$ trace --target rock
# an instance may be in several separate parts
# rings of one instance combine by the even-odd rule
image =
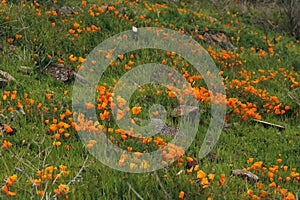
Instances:
[[[16,51],[18,48],[16,46],[12,45],[10,45],[9,48],[10,51]]]
[[[192,115],[198,111],[199,111],[198,107],[192,106],[180,105],[180,106],[173,109],[171,113],[171,116],[174,117],[181,117],[187,115],[187,114]]]
[[[155,131],[153,132],[158,132],[162,131],[165,126],[165,124],[161,119],[151,118],[151,122],[150,122],[152,127],[151,128]]]
[[[47,72],[54,78],[55,78],[60,81],[66,82],[70,80],[73,74],[72,70],[68,69],[63,65],[65,64],[53,64],[47,67]]]
[[[0,78],[0,88],[3,88],[7,86],[8,82],[7,80]]]
[[[12,81],[18,83],[18,81],[10,74],[9,73],[2,70],[0,70],[0,75],[4,78],[6,79],[2,79],[1,77],[0,83],[1,81],[1,80],[5,82],[6,81],[7,82],[11,82]]]
[[[233,170],[231,171],[231,175],[240,177],[241,178],[248,181],[258,181],[259,179],[260,178],[256,175],[248,171],[244,170],[236,169],[238,170]]]
[[[233,51],[237,48],[233,46],[229,40],[229,38],[223,33],[218,32],[217,34],[207,33],[204,34],[204,41],[209,44],[215,45],[219,45],[222,49]]]
[[[180,130],[172,126],[166,125],[165,125],[161,131],[161,134],[166,137],[172,137],[172,138],[177,134],[182,134],[180,135],[184,134],[179,132],[179,131]]]
[[[233,125],[226,123],[225,123],[223,127],[223,130],[227,132],[231,130],[232,130],[231,127]]]
[[[209,152],[208,155],[210,161],[212,162],[216,159],[217,155],[215,153],[211,152]]]
[[[168,125],[163,122],[163,120],[154,118],[151,118],[151,122],[150,120],[152,130],[156,133],[160,134],[165,137],[172,137],[173,140],[176,136],[176,138],[180,138],[184,139],[184,133],[183,133],[177,128],[173,126]],[[136,123],[139,125],[143,125],[142,122],[142,120],[138,118],[134,118],[135,123]]]
[[[61,7],[56,9],[55,10],[58,15],[64,15],[73,14],[74,10],[74,8],[73,8],[65,5]]]

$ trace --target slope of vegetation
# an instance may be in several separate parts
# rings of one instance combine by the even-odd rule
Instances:
[[[299,41],[287,30],[282,31],[257,24],[252,15],[243,10],[247,4],[242,4],[237,1],[225,1],[223,6],[212,1],[131,1],[127,0],[114,2],[92,1],[13,1],[7,2],[3,0],[0,6],[0,79],[0,128],[1,144],[0,155],[1,199],[296,199],[299,194],[299,183],[300,91],[300,51]],[[226,108],[225,125],[217,144],[206,157],[199,159],[198,155],[211,119],[210,110],[213,99],[202,77],[188,61],[176,53],[157,49],[141,49],[118,56],[109,66],[97,84],[95,101],[84,104],[86,110],[97,109],[98,122],[89,121],[88,116],[73,112],[72,107],[73,84],[76,77],[83,81],[88,81],[78,75],[84,66],[89,53],[100,43],[116,34],[132,29],[132,27],[154,27],[167,28],[189,36],[204,47],[216,64],[223,81],[226,92]],[[116,116],[112,115],[113,98],[121,108],[128,101],[120,97],[114,96],[114,87],[125,73],[145,63],[161,63],[176,69],[192,86],[192,93],[198,101],[201,114],[197,135],[188,149],[184,151],[178,146],[172,144],[172,138],[167,135],[161,134],[149,137],[136,137],[138,133],[133,130],[124,130],[115,123],[128,113],[138,125],[136,118],[149,119],[149,110],[154,103],[163,105],[167,113],[166,123],[176,127],[176,119],[171,114],[180,103],[172,90],[159,85],[147,84],[136,90],[130,99],[129,106],[118,112]],[[140,154],[168,147],[164,154],[165,163],[172,162],[169,166],[153,172],[141,173],[127,173],[109,168],[88,152],[98,148],[97,141],[92,138],[84,143],[76,131],[83,130],[88,133],[106,134],[112,143],[129,152],[135,152],[131,158],[127,154],[121,155],[118,165],[134,169],[146,169],[150,167],[146,161],[139,159]],[[258,179],[245,179],[230,173],[236,169],[243,169],[258,176]],[[247,7],[251,12],[255,14],[255,7]],[[276,15],[280,23],[286,19]],[[160,114],[151,110],[153,116]],[[274,124],[266,124],[261,121]]]

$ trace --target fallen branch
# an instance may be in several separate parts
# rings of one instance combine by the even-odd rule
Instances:
[[[15,81],[17,83],[19,82],[11,75],[7,72],[0,70],[0,75],[1,75],[5,78],[10,82],[11,81]]]
[[[277,124],[270,123],[265,121],[253,119],[253,121],[257,122],[261,124],[265,127],[274,127],[280,130],[280,131],[285,129],[285,127]]]
[[[129,186],[129,190],[132,190],[139,199],[143,200],[143,199],[139,193],[126,181],[127,185]]]
[[[178,176],[185,170],[181,170],[175,175]]]
[[[83,164],[82,165],[80,170],[79,171],[72,180],[68,182],[66,186],[68,186],[72,183],[76,182],[76,179],[79,177],[86,165],[87,159],[88,161],[88,156],[87,156]],[[55,199],[63,192],[65,188],[63,188],[55,194],[53,195],[51,199]]]
[[[299,90],[300,92],[300,88],[297,88],[292,91],[288,92],[288,96],[298,105],[300,106],[300,99],[299,99],[294,95],[294,91]]]
[[[66,185],[68,186],[72,183],[76,182],[76,180],[82,172],[85,167],[86,163],[88,159],[88,156],[87,156],[81,168],[74,178]]]
[[[172,199],[172,198],[168,192],[167,194],[167,192],[163,186],[157,173],[158,172],[154,172],[156,177],[156,179],[158,183],[163,191],[165,195],[165,198],[168,199]]]

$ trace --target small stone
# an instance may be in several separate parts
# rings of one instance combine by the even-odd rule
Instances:
[[[238,170],[233,170],[231,171],[231,175],[240,177],[241,178],[245,180],[252,181],[258,181],[259,179],[259,177],[251,172],[244,170],[236,169]]]

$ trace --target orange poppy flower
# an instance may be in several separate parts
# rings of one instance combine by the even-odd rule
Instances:
[[[86,104],[86,109],[89,110],[93,108],[94,106],[95,105],[89,102],[87,103]]]
[[[221,174],[220,177],[220,182],[223,187],[225,183],[225,174]]]
[[[185,194],[184,191],[181,191],[179,194],[179,199],[183,199]]]
[[[49,128],[49,129],[51,132],[55,132],[57,129],[57,128],[56,124],[51,124]]]
[[[192,162],[194,159],[190,157],[187,157],[186,159],[188,163]]]
[[[105,110],[104,113],[100,113],[100,119],[103,120],[110,118],[109,117],[109,112]]]
[[[7,41],[10,45],[14,40],[13,38],[8,38]]]
[[[198,179],[202,179],[207,176],[206,175],[202,170],[201,170],[197,172],[197,177]]]
[[[61,145],[61,142],[59,141],[57,141],[52,144],[57,147]]]
[[[273,183],[269,184],[270,189],[271,188],[276,187],[276,183],[275,182],[271,182]]]
[[[176,97],[176,93],[172,91],[169,91],[168,93],[168,97],[171,98],[172,98]]]
[[[132,113],[135,115],[139,114],[142,110],[142,108],[140,107],[133,107],[132,109]]]
[[[124,107],[122,106],[126,105],[126,100],[123,98],[119,96],[117,96],[117,102],[119,107]]]
[[[74,28],[77,29],[79,28],[80,24],[75,22],[73,25]]]
[[[5,126],[6,132],[8,134],[9,134],[13,132],[14,132],[12,128],[8,125]]]
[[[10,141],[4,140],[2,145],[2,149],[4,149],[8,148],[12,146],[12,143],[8,142]]]
[[[65,118],[65,114],[60,114],[60,120],[63,120]]]
[[[117,109],[119,110],[117,110],[117,115],[116,119],[119,120],[123,118],[125,114],[126,113],[122,110]]]
[[[65,115],[68,116],[72,115],[72,112],[68,109],[66,109]]]
[[[87,60],[81,57],[79,57],[78,62],[82,63],[86,61]]]

